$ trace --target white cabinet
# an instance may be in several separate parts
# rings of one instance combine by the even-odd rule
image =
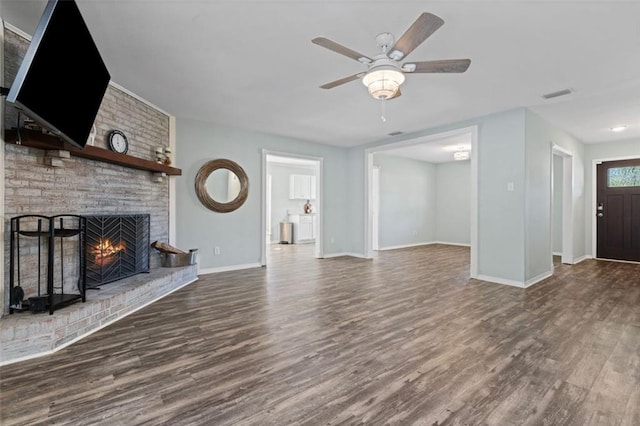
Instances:
[[[289,214],[289,220],[293,225],[293,240],[294,244],[315,241],[316,233],[316,218],[315,214]]]
[[[316,199],[316,176],[312,175],[304,175],[290,174],[289,191],[289,199],[300,199],[311,200]]]

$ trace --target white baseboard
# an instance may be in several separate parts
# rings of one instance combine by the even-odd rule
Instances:
[[[203,275],[215,273],[233,271],[261,267],[263,266],[259,263],[251,263],[249,264],[245,264],[233,265],[221,267],[201,269],[198,269],[198,275]]]
[[[490,276],[484,275],[477,275],[476,279],[489,282],[521,288],[528,288],[541,281],[552,276],[552,271],[548,271],[530,279],[525,282],[513,280]]]
[[[513,280],[496,277],[484,275],[477,275],[476,279],[493,283],[501,284],[521,288],[525,288],[524,282]]]
[[[429,244],[438,244],[456,246],[469,247],[472,246],[468,243],[461,243],[449,242],[441,241],[437,241]]]
[[[584,255],[580,257],[574,259],[573,264],[577,264],[583,261],[588,259],[592,259],[594,257],[590,255]]]
[[[371,259],[367,257],[360,253],[341,252],[343,253],[325,253],[322,258],[333,258],[338,257],[347,256],[365,259]]]
[[[524,287],[526,288],[530,287],[535,284],[540,282],[547,278],[551,277],[553,274],[550,270],[528,280],[524,283]]]
[[[436,242],[431,241],[429,242],[424,242],[409,244],[403,245],[389,246],[385,247],[381,247],[377,250],[382,251],[391,250],[408,248],[420,246],[436,244]]]
[[[552,252],[552,255],[557,256],[562,256],[562,252]]]
[[[400,249],[421,246],[432,245],[436,244],[445,245],[455,246],[470,247],[470,244],[464,243],[460,243],[441,241],[427,241],[429,242],[411,243],[413,244],[399,245],[393,246],[381,247],[377,250],[382,251]]]

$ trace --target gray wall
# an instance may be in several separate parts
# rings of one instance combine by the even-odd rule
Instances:
[[[288,221],[288,211],[295,211],[299,213],[303,213],[303,208],[306,200],[289,199],[289,189],[290,181],[289,177],[291,174],[312,175],[317,177],[315,167],[311,166],[304,166],[288,165],[269,162],[267,166],[267,173],[272,176],[271,211],[271,242],[280,242],[279,229],[279,223]],[[315,212],[315,199],[310,202]]]
[[[574,247],[577,259],[585,254],[585,211],[584,148],[581,142],[525,109],[517,109],[382,141],[365,146],[345,149],[230,128],[213,124],[181,119],[177,123],[179,150],[176,156],[177,166],[183,168],[183,176],[178,180],[177,203],[178,242],[184,247],[200,247],[202,269],[257,263],[260,257],[260,171],[261,149],[325,158],[324,183],[324,237],[326,254],[341,253],[364,254],[364,209],[365,149],[403,140],[474,125],[478,126],[478,164],[479,182],[478,199],[479,275],[518,282],[524,282],[547,272],[550,266],[551,237],[551,141],[571,152],[574,157]],[[193,179],[199,167],[211,158],[230,158],[240,162],[249,175],[251,187],[247,203],[236,212],[221,214],[209,211],[199,204],[193,191]],[[633,151],[638,145],[631,142],[619,145],[619,153]],[[213,256],[213,246],[222,247],[221,255]],[[614,146],[607,143],[606,152],[615,152]],[[514,191],[507,191],[508,182],[514,183]],[[435,239],[445,240],[436,233]],[[594,155],[599,152],[594,146]]]
[[[531,280],[551,272],[552,268],[551,254],[552,250],[551,233],[551,179],[552,157],[552,143],[556,144],[572,154],[573,162],[573,230],[574,236],[573,241],[574,259],[584,257],[584,145],[578,140],[530,111],[526,111],[526,175],[527,179],[526,204],[526,236],[525,281]]]
[[[436,234],[435,239],[440,242],[456,244],[470,244],[470,234],[471,178],[470,161],[456,161],[452,162],[436,164],[437,187],[436,192]]]
[[[596,253],[592,251],[592,231],[594,212],[592,192],[593,194],[593,164],[595,160],[602,160],[626,158],[640,158],[640,139],[634,139],[625,141],[589,144],[585,144],[585,177],[584,181],[585,187],[585,203],[583,208],[586,213],[586,219],[584,224],[585,242],[585,253],[594,257]]]
[[[371,144],[350,149],[349,153],[350,201],[349,206],[351,226],[352,252],[364,254],[364,169],[366,149],[470,126],[478,126],[478,168],[479,180],[478,203],[478,269],[480,275],[521,282],[524,278],[524,144],[525,109],[519,109],[481,117],[471,120],[382,140]],[[507,182],[514,182],[514,191],[506,192]]]
[[[524,256],[524,229],[525,225],[524,204],[524,110],[519,109],[483,118],[479,123],[478,160],[479,185],[478,192],[478,274],[489,278],[520,282],[524,280],[523,262]],[[513,183],[513,191],[508,190],[508,183]]]
[[[436,207],[436,168],[434,164],[399,157],[380,154],[375,154],[374,159],[374,164],[380,167],[380,199],[379,222],[379,245],[381,249],[402,246],[413,245],[435,241]]]
[[[350,239],[348,216],[349,199],[348,176],[349,167],[346,149],[243,130],[205,122],[177,118],[176,123],[176,137],[179,148],[175,155],[177,167],[182,168],[183,174],[176,182],[176,200],[177,246],[184,248],[199,248],[199,268],[203,270],[227,267],[259,264],[261,255],[261,207],[262,149],[278,152],[324,158],[322,194],[324,254],[341,253],[347,251]],[[249,193],[245,204],[235,211],[227,213],[217,213],[207,209],[198,201],[194,189],[194,179],[199,168],[207,161],[215,158],[226,158],[237,162],[247,172],[249,183]],[[220,255],[214,255],[215,246],[220,247]]]
[[[374,164],[380,167],[380,201],[379,224],[379,244],[381,249],[437,242],[457,244],[470,244],[470,192],[471,188],[470,173],[470,161],[459,161],[437,164],[378,153],[374,155]]]

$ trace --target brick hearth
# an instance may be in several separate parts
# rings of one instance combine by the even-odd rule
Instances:
[[[57,311],[53,314],[23,312],[4,316],[0,330],[0,364],[6,364],[51,353],[64,347],[83,337],[100,329],[160,298],[184,286],[197,280],[197,264],[178,268],[155,268],[149,273],[140,274],[105,285],[99,290],[90,290],[86,302],[73,304]]]

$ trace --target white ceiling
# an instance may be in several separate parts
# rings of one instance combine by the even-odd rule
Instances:
[[[433,137],[427,138],[419,138],[401,143],[401,147],[389,149],[383,148],[375,153],[386,155],[392,155],[422,161],[433,163],[443,163],[455,161],[453,156],[456,151],[470,151],[472,146],[471,138],[471,134],[466,133],[433,140]],[[427,143],[423,140],[429,140]]]
[[[110,71],[112,80],[179,118],[190,118],[339,146],[353,146],[387,138],[390,132],[401,131],[407,133],[517,107],[527,107],[587,143],[640,138],[640,3],[608,1],[459,1],[437,2],[400,1],[238,0],[231,1],[155,0],[78,0],[79,7]],[[380,121],[380,102],[373,100],[359,80],[326,91],[320,85],[367,69],[363,64],[311,43],[311,39],[321,35],[370,57],[377,53],[375,35],[387,31],[399,37],[423,11],[444,18],[445,24],[407,57],[407,61],[471,58],[471,65],[464,74],[409,74],[399,98],[387,102],[386,122]],[[32,35],[46,2],[41,0],[0,0],[0,14],[5,21]],[[574,90],[570,96],[547,101],[540,95],[566,88]],[[621,123],[629,126],[626,132],[612,133],[607,129]]]

